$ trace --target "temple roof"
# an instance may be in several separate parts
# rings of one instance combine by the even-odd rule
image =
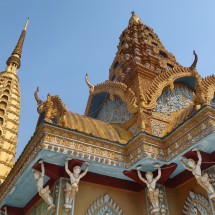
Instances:
[[[38,90],[35,93],[35,97],[39,106],[38,107],[38,112],[40,116],[37,127],[41,124],[43,120],[48,122],[57,124],[63,127],[78,131],[85,134],[91,135],[95,137],[105,139],[113,142],[117,142],[122,144],[126,144],[133,136],[131,132],[126,130],[122,128],[116,124],[112,124],[88,117],[71,112],[67,111],[66,106],[62,102],[59,96],[52,96],[49,93],[46,101],[40,100],[37,94]]]
[[[104,139],[115,142],[120,142],[118,143],[124,144],[128,142],[133,136],[131,132],[126,130],[122,128],[117,125],[111,124],[98,120],[88,117],[71,112],[67,112],[66,115],[66,122],[67,126],[65,127],[87,134]]]

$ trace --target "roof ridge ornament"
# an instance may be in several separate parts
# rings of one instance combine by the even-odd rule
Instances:
[[[193,53],[195,57],[195,58],[191,66],[190,67],[191,70],[195,69],[198,62],[198,56],[195,51],[194,49]]]
[[[94,85],[90,83],[88,78],[88,74],[86,72],[85,79],[86,83],[88,86],[90,90],[89,89],[90,93],[90,94],[94,92]]]
[[[45,103],[39,98],[38,94],[39,90],[39,88],[38,86],[35,92],[34,91],[34,96],[37,103],[39,105],[43,103]]]

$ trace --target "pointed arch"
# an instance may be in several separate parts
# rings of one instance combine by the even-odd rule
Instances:
[[[138,111],[138,107],[137,100],[135,93],[129,88],[124,84],[120,82],[112,81],[107,81],[105,82],[94,86],[94,91],[93,89],[92,95],[95,95],[100,93],[107,92],[110,94],[110,97],[113,101],[114,97],[114,96],[118,96],[126,105],[127,103],[128,111],[131,113],[135,113]]]
[[[195,192],[190,191],[188,196],[186,200],[184,205],[183,214],[188,215],[197,215],[195,214],[199,213],[203,215],[212,215],[212,212],[210,204],[208,200],[202,195],[194,193]]]
[[[178,68],[174,68],[171,70],[166,70],[166,71],[162,73],[153,80],[150,86],[147,90],[146,92],[146,96],[142,99],[141,104],[141,106],[147,109],[152,109],[156,106],[158,97],[162,94],[163,89],[168,86],[170,86],[170,89],[174,89],[174,81],[176,81],[178,79],[185,77],[195,77],[196,79],[201,78],[199,75],[194,72],[190,68],[180,67],[176,67]]]
[[[124,215],[123,211],[122,210],[117,203],[114,202],[108,194],[105,195],[98,199],[90,206],[85,215],[106,215],[106,212],[109,215]]]

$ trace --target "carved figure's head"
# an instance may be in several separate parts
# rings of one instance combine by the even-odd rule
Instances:
[[[81,171],[81,167],[79,166],[75,166],[73,169],[74,176],[75,175],[79,175]]]
[[[149,181],[152,181],[153,177],[153,176],[152,172],[147,172],[145,176],[147,177],[145,178]]]
[[[40,172],[37,170],[33,169],[32,171],[36,180],[39,180],[41,176],[41,172]]]
[[[192,159],[188,159],[187,162],[188,167],[192,169],[195,169],[196,165],[194,160]]]

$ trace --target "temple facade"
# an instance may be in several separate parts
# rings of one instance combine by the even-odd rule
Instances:
[[[0,214],[5,215],[150,215],[215,215],[215,209],[215,96],[215,76],[201,77],[197,70],[198,57],[194,50],[194,59],[190,66],[186,67],[179,64],[173,54],[167,51],[152,28],[144,24],[133,11],[127,27],[120,36],[117,52],[109,71],[109,80],[94,86],[91,76],[86,74],[85,81],[89,88],[89,97],[84,116],[68,110],[59,96],[54,96],[49,93],[44,101],[40,99],[39,87],[34,94],[39,115],[35,133],[14,165],[15,150],[17,141],[20,111],[20,98],[17,71],[20,66],[20,59],[28,21],[23,30],[17,45],[11,56],[8,60],[6,70],[0,74],[0,136],[0,179],[2,183],[0,187]]]

